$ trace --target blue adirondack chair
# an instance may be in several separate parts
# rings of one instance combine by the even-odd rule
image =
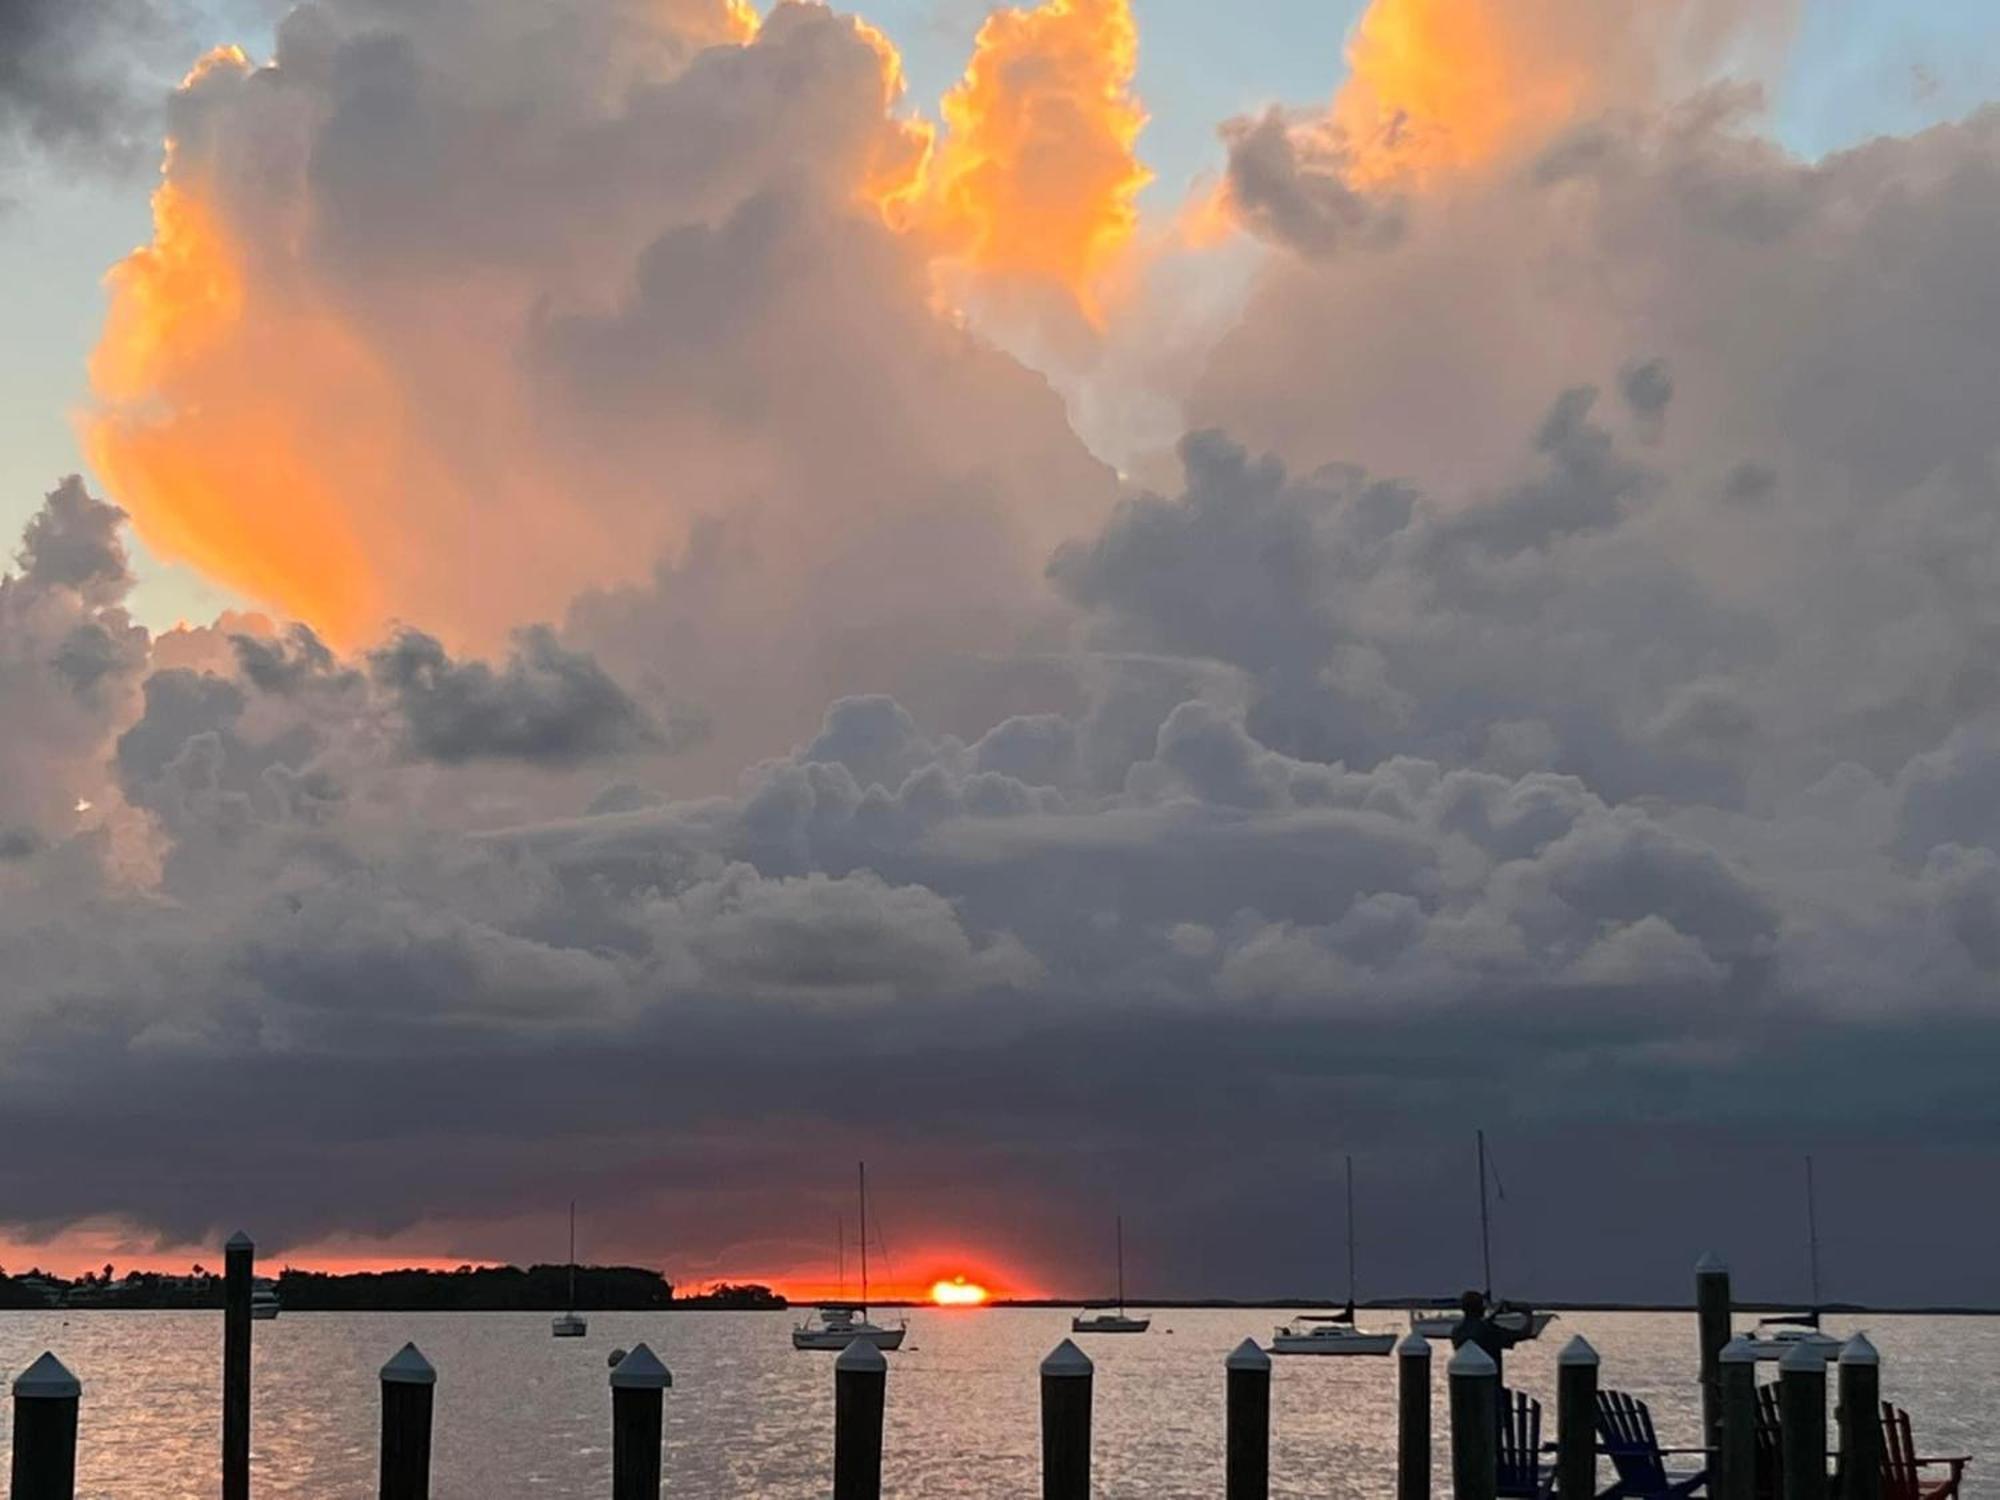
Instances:
[[[1541,1433],[1542,1411],[1540,1403],[1523,1392],[1502,1388],[1500,1394],[1497,1458],[1497,1495],[1515,1500],[1541,1500],[1553,1493],[1554,1467],[1543,1465]]]
[[[1611,1461],[1618,1481],[1599,1496],[1599,1500],[1674,1500],[1706,1490],[1708,1483],[1707,1449],[1661,1448],[1647,1404],[1620,1390],[1602,1390],[1597,1394],[1596,1426],[1600,1449]],[[1670,1455],[1702,1455],[1701,1467],[1688,1473],[1670,1474],[1665,1461]]]

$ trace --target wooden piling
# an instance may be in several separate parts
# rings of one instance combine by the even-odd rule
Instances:
[[[1226,1358],[1226,1500],[1268,1500],[1272,1361],[1269,1355],[1248,1337]]]
[[[1882,1500],[1883,1438],[1880,1411],[1880,1359],[1875,1347],[1863,1334],[1857,1334],[1842,1348],[1838,1362],[1838,1493],[1842,1500]]]
[[[11,1500],[74,1500],[76,1485],[76,1451],[81,1384],[52,1352],[45,1352],[15,1379],[13,1386],[13,1426],[10,1489]]]
[[[1713,1450],[1720,1445],[1721,1404],[1719,1380],[1719,1355],[1732,1336],[1733,1309],[1729,1269],[1720,1257],[1711,1251],[1701,1257],[1694,1270],[1698,1331],[1700,1386],[1705,1443]]]
[[[1595,1423],[1600,1361],[1597,1352],[1580,1334],[1570,1340],[1558,1357],[1558,1446],[1556,1462],[1556,1493],[1560,1500],[1594,1500],[1597,1460]]]
[[[1757,1349],[1746,1339],[1738,1337],[1727,1343],[1718,1355],[1718,1429],[1714,1491],[1715,1500],[1757,1500],[1757,1405],[1756,1372]]]
[[[1432,1463],[1432,1397],[1431,1346],[1427,1339],[1413,1329],[1397,1346],[1398,1382],[1397,1500],[1430,1500]]]
[[[672,1386],[672,1375],[643,1341],[635,1346],[609,1373],[613,1410],[613,1500],[660,1500],[662,1470],[663,1391]]]
[[[1448,1365],[1453,1491],[1454,1500],[1497,1500],[1497,1430],[1500,1393],[1497,1362],[1475,1343],[1468,1341],[1454,1354]]]
[[[249,1500],[250,1482],[252,1295],[256,1247],[248,1235],[239,1230],[225,1243],[222,1447],[221,1500]]]
[[[1065,1338],[1040,1365],[1043,1487],[1043,1500],[1089,1500],[1090,1487],[1093,1363],[1073,1341]]]
[[[880,1348],[866,1338],[852,1340],[835,1360],[835,1397],[834,1500],[880,1500],[882,1490],[883,1434],[885,1413],[887,1360]]]
[[[380,1369],[382,1415],[379,1484],[379,1500],[428,1500],[430,1488],[430,1464],[435,1370],[413,1343],[408,1343]]]
[[[1780,1363],[1780,1410],[1782,1429],[1782,1500],[1828,1500],[1826,1398],[1826,1360],[1808,1343],[1801,1342],[1788,1352]]]

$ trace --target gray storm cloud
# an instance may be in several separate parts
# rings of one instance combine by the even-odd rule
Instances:
[[[126,620],[117,513],[68,483],[49,499],[1,591],[0,1128],[50,1143],[0,1164],[0,1198],[22,1225],[115,1215],[176,1239],[255,1213],[273,1245],[416,1226],[469,1254],[524,1202],[581,1178],[626,1254],[742,1268],[809,1260],[831,1163],[865,1152],[900,1189],[910,1235],[950,1228],[1068,1285],[1075,1233],[1116,1192],[1149,1205],[1162,1284],[1192,1293],[1316,1286],[1326,1216],[1300,1198],[1344,1144],[1370,1161],[1413,1290],[1463,1279],[1461,1134],[1483,1123],[1523,1155],[1519,1279],[1578,1295],[1666,1295],[1715,1234],[1783,1296],[1791,1226],[1753,1212],[1800,1147],[1818,1145],[1855,1202],[2000,1161],[1990,1070],[2000,1044],[2000,680],[1990,668],[2000,513],[1991,406],[2000,364],[2000,115],[1802,163],[1771,145],[1730,95],[1566,125],[1518,165],[1381,202],[1290,114],[1230,133],[1237,210],[1270,245],[1245,312],[1194,391],[1176,479],[1115,506],[1042,381],[935,313],[903,248],[828,195],[882,116],[866,50],[831,13],[792,7],[753,45],[677,51],[611,120],[593,117],[609,47],[527,75],[591,124],[559,133],[565,170],[514,141],[457,197],[432,191],[491,140],[453,124],[509,44],[464,7],[465,64],[419,22],[382,40],[350,5],[313,4],[288,23],[279,77],[220,76],[180,102],[221,171],[272,109],[322,131],[303,201],[341,205],[307,267],[379,314],[473,255],[531,309],[486,356],[547,398],[534,431],[492,439],[561,475],[584,537],[535,605],[495,588],[487,651],[414,628],[340,651],[307,628],[140,632]],[[1846,1243],[1855,1294],[1993,1295],[1990,1223],[1952,1244],[1902,1253],[1862,1225]],[[661,474],[711,498],[753,487],[763,509],[652,527]],[[475,592],[490,580],[431,552],[411,572]],[[1227,1231],[1243,1214],[1299,1228],[1252,1248]],[[384,100],[427,150],[380,150]],[[1024,536],[1069,513],[1068,540],[1023,562]],[[494,544],[502,572],[550,543],[538,533]],[[416,424],[441,421],[440,387],[415,380]],[[591,300],[567,277],[618,266]],[[478,446],[445,431],[445,468]]]

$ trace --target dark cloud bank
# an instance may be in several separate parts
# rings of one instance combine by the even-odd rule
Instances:
[[[789,647],[714,624],[711,537],[643,588],[589,598],[488,665],[412,630],[349,662],[304,630],[141,632],[126,618],[118,514],[69,481],[49,498],[0,594],[0,1132],[38,1145],[0,1160],[0,1201],[29,1228],[112,1214],[179,1240],[252,1218],[271,1245],[431,1221],[465,1254],[535,1254],[517,1219],[574,1192],[593,1203],[600,1241],[667,1264],[792,1266],[816,1253],[821,1201],[865,1153],[905,1244],[947,1235],[1064,1286],[1090,1276],[1105,1206],[1122,1202],[1159,1291],[1239,1294],[1326,1286],[1339,1154],[1360,1158],[1372,1282],[1443,1291],[1472,1274],[1469,1131],[1489,1128],[1508,1173],[1503,1274],[1530,1294],[1673,1296],[1701,1248],[1725,1248],[1753,1295],[1800,1289],[1797,1155],[1819,1153],[1831,1291],[1863,1298],[2000,1298],[1999,1223],[1957,1189],[2000,1169],[2000,677],[1993,672],[2000,509],[1990,412],[2000,333],[1989,229],[2000,214],[2000,119],[1991,116],[1804,166],[1715,112],[1604,127],[1463,209],[1502,222],[1565,200],[1595,259],[1656,292],[1632,322],[1597,316],[1603,357],[1466,407],[1465,447],[1432,464],[1323,466],[1292,414],[1337,406],[1357,345],[1295,339],[1278,314],[1331,319],[1341,278],[1436,275],[1423,203],[1345,206],[1261,125],[1235,143],[1259,154],[1259,222],[1281,245],[1197,405],[1229,425],[1185,438],[1176,492],[1133,495],[1048,558],[1045,590],[1009,615],[1014,651],[959,651],[943,599],[892,650],[875,638],[817,728],[706,796],[671,795],[688,744],[733,746]],[[918,566],[950,518],[874,534],[883,570]],[[1914,1244],[1893,1204],[1952,1200],[1966,1211],[1952,1236]],[[869,607],[832,589],[790,599],[812,631],[840,632]],[[782,258],[728,265],[752,301],[814,273]],[[646,305],[670,308],[676,257],[709,253],[675,241],[643,269]],[[1432,403],[1404,418],[1453,449],[1452,413]],[[1383,353],[1392,384],[1455,349]],[[690,683],[715,735],[675,717]],[[1509,260],[1488,285],[1537,279]],[[1665,250],[1627,226],[1672,226]]]

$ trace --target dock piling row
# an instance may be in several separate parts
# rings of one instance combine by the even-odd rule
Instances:
[[[1767,1460],[1779,1469],[1778,1500],[1884,1500],[1880,1355],[1864,1334],[1856,1334],[1838,1352],[1836,1471],[1828,1474],[1828,1341],[1784,1343],[1775,1396],[1776,1430],[1765,1438],[1756,1371],[1774,1341],[1730,1334],[1732,1310],[1727,1268],[1710,1254],[1695,1268],[1703,1424],[1709,1457],[1709,1491],[1719,1500],[1753,1500],[1769,1491]],[[81,1382],[47,1351],[14,1380],[9,1500],[76,1500]],[[611,1353],[612,1500],[662,1500],[664,1400],[673,1376],[646,1344]],[[1043,1500],[1090,1500],[1094,1363],[1075,1342],[1065,1338],[1039,1365]],[[833,1500],[882,1500],[887,1361],[874,1341],[851,1341],[836,1358]],[[380,1500],[430,1500],[435,1369],[413,1343],[406,1343],[381,1369]],[[1447,1365],[1451,1500],[1497,1500],[1503,1400],[1498,1363],[1469,1339]],[[248,1500],[253,1243],[239,1231],[225,1246],[222,1486],[224,1500]],[[1268,1500],[1271,1482],[1272,1359],[1253,1339],[1246,1339],[1225,1358],[1225,1500]],[[1589,1500],[1596,1493],[1601,1357],[1581,1334],[1569,1341],[1558,1357],[1552,1494],[1558,1500]],[[1396,1500],[1432,1500],[1432,1346],[1415,1328],[1397,1346]]]

